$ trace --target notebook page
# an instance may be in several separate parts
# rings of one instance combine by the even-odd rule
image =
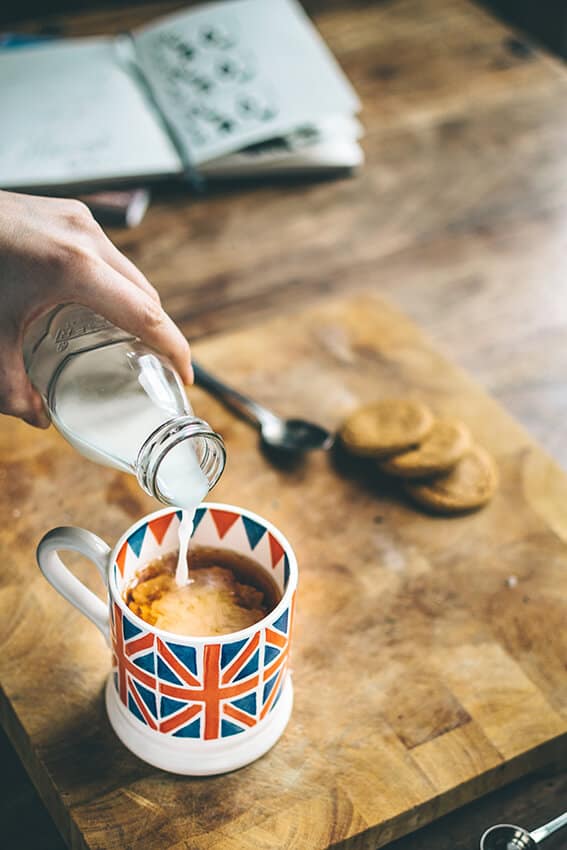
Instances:
[[[330,116],[313,124],[299,128],[284,136],[274,138],[215,159],[200,166],[200,173],[205,177],[217,178],[254,176],[260,174],[299,174],[358,168],[364,162],[364,155],[357,141],[363,135],[363,128],[355,118],[344,116]]]
[[[90,38],[50,42],[11,50],[0,50],[0,188],[23,188],[54,187],[106,180],[175,174],[182,170],[178,154],[140,86],[131,75],[115,39]]]
[[[135,32],[133,37],[138,62],[180,146],[186,151],[188,160],[196,165],[287,132],[328,115],[351,115],[360,108],[356,95],[321,38],[299,5],[292,0],[229,0],[197,7],[169,17]]]

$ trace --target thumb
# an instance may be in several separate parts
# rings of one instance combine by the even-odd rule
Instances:
[[[17,417],[36,427],[47,428],[51,422],[45,410],[41,396],[31,383],[26,373],[20,346],[15,339],[12,344],[4,338],[0,351],[0,413]]]

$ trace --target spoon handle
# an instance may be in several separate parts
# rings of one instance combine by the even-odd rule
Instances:
[[[566,812],[540,827],[530,833],[534,842],[538,843],[552,834],[557,830],[567,825],[567,812]]]
[[[196,384],[209,391],[223,402],[228,407],[236,412],[249,421],[261,426],[263,422],[274,419],[275,415],[256,402],[225,384],[207,371],[197,363],[192,362]]]

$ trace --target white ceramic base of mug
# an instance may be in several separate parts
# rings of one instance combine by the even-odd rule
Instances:
[[[266,753],[277,741],[285,730],[291,714],[293,702],[293,686],[288,672],[280,698],[270,714],[250,730],[231,737],[213,741],[192,741],[168,736],[150,729],[130,713],[120,701],[111,675],[107,681],[105,695],[106,708],[111,726],[124,745],[139,758],[158,768],[178,774],[194,776],[214,775],[231,771],[247,765]]]

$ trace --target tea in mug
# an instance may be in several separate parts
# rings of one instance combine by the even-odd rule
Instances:
[[[275,608],[281,599],[281,593],[273,578],[254,560],[232,550],[192,544],[189,553],[189,584],[179,586],[176,581],[177,553],[170,553],[152,562],[137,573],[133,583],[126,590],[124,598],[131,611],[151,625],[162,630],[188,636],[211,636],[232,633],[257,623]]]

